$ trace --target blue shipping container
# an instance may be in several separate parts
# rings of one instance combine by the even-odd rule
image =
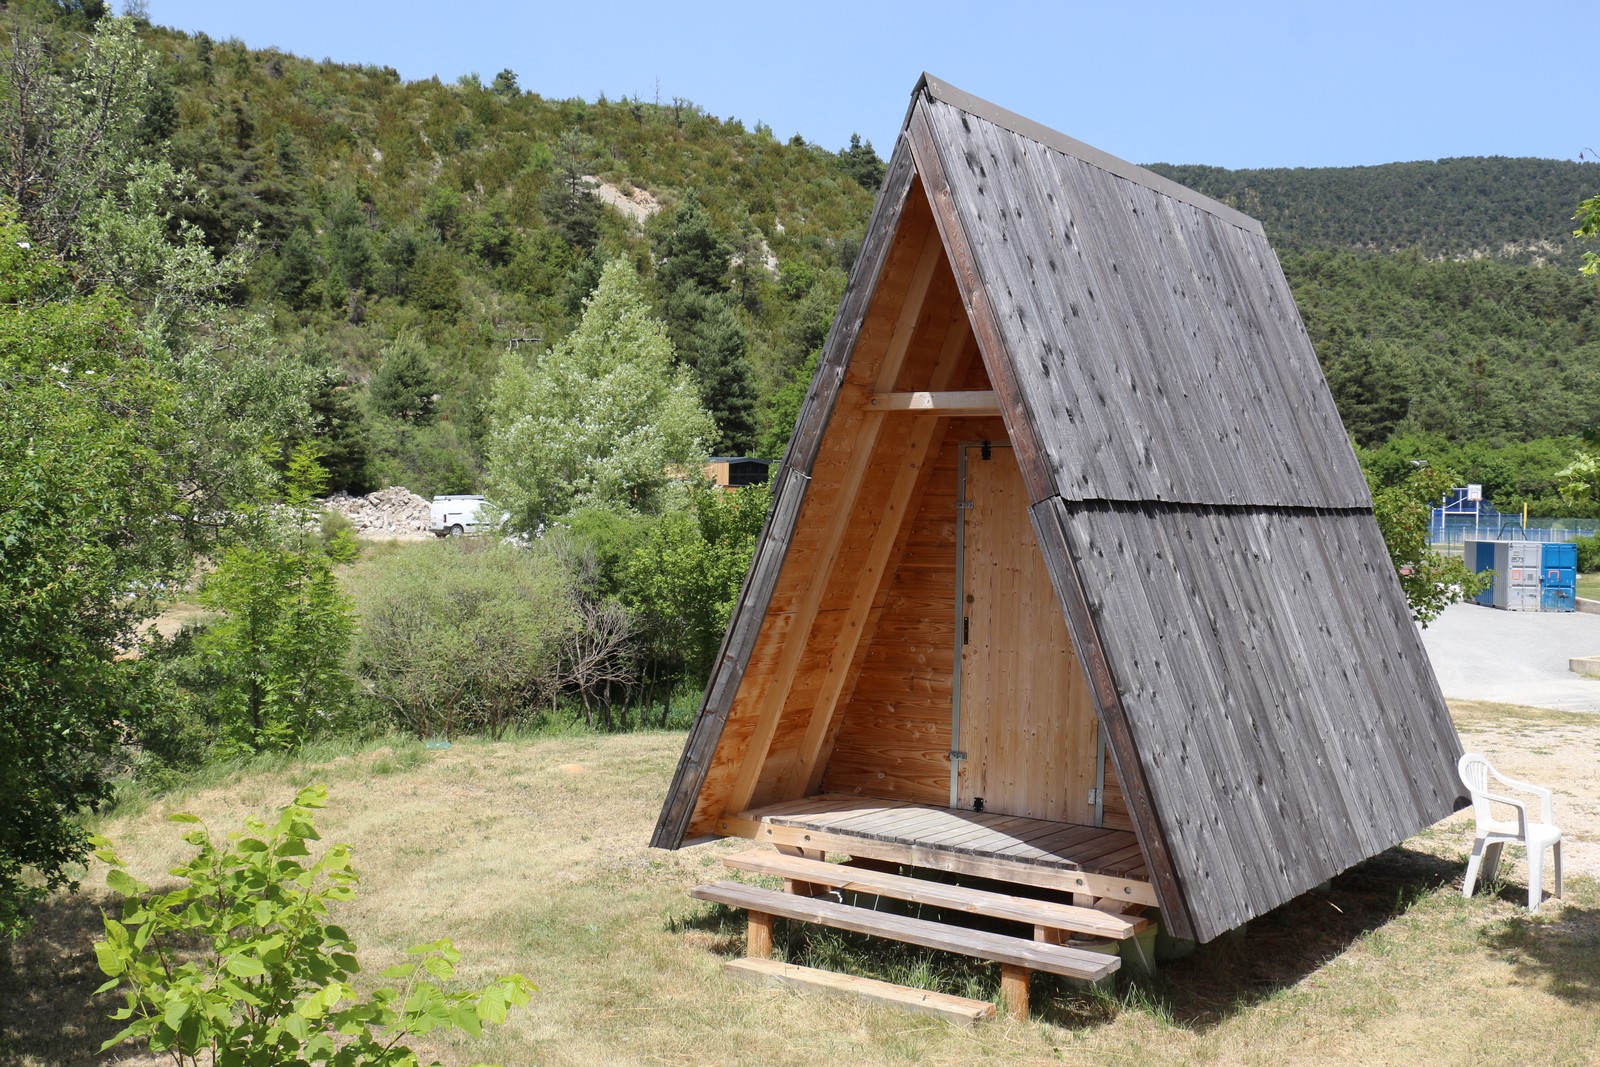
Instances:
[[[1577,545],[1570,543],[1548,543],[1543,546],[1541,585],[1541,610],[1570,612],[1576,609],[1575,597],[1577,552]]]
[[[1468,570],[1476,574],[1491,572],[1491,582],[1477,596],[1474,602],[1482,606],[1494,606],[1494,588],[1493,581],[1494,561],[1494,540],[1485,540],[1468,539],[1463,541],[1463,554],[1464,562]]]
[[[1568,587],[1555,587],[1547,586],[1542,589],[1541,596],[1541,610],[1556,612],[1575,612],[1575,589]]]

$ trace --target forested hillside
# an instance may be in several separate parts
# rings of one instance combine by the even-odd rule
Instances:
[[[1383,252],[1416,251],[1426,258],[1492,258],[1510,262],[1576,265],[1579,256],[1572,219],[1577,204],[1592,193],[1600,167],[1569,161],[1530,158],[1472,157],[1339,168],[1276,168],[1229,170],[1210,166],[1155,164],[1149,168],[1259,218],[1279,252],[1338,249]]]
[[[487,388],[505,352],[535,353],[568,333],[608,259],[626,257],[650,280],[657,309],[719,423],[714,451],[740,453],[780,449],[792,411],[774,414],[772,403],[821,343],[866,219],[882,164],[867,144],[836,152],[708,114],[688,100],[549,100],[519,88],[516,73],[405,83],[391,69],[312,62],[280,53],[151,28],[145,38],[161,70],[148,121],[155,136],[169,138],[172,162],[197,176],[206,196],[181,211],[219,250],[254,234],[260,250],[245,296],[272,311],[274,331],[307,360],[333,369],[337,391],[322,402],[344,439],[326,442],[347,463],[334,470],[336,484],[357,488],[398,480],[423,493],[472,490],[480,483]]]
[[[859,241],[883,164],[869,144],[827,147],[712,115],[685,99],[551,100],[521,86],[516,72],[406,83],[390,68],[342,65],[146,26],[142,38],[158,65],[141,132],[147,145],[167,144],[173,165],[194,175],[199,196],[176,204],[218,252],[253,242],[251,271],[235,293],[241,305],[265,312],[282,351],[318,374],[319,439],[336,488],[401,483],[423,494],[483,488],[491,386],[503,358],[534,359],[572,331],[608,260],[627,258],[717,425],[712,451],[779,455]],[[1371,448],[1400,433],[1496,444],[1593,432],[1600,407],[1600,290],[1574,272],[1584,245],[1571,237],[1573,209],[1600,184],[1600,167],[1572,162],[1494,157],[1345,168],[1240,170],[1157,164],[1154,169],[1262,218],[1275,243],[1353,439]]]

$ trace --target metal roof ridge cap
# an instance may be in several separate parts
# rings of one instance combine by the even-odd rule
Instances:
[[[912,92],[912,108],[923,91],[932,100],[942,102],[1098,168],[1204,211],[1259,236],[1266,237],[1263,225],[1251,216],[1136,164],[1129,162],[1042,124],[957,88],[924,71]]]

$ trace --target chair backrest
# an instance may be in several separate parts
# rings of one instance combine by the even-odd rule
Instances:
[[[1468,752],[1461,757],[1458,763],[1458,772],[1461,779],[1468,789],[1471,796],[1475,818],[1480,827],[1492,819],[1492,803],[1484,795],[1489,789],[1488,778],[1494,771],[1486,757],[1480,754]]]

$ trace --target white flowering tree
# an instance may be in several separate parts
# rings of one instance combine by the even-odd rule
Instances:
[[[507,514],[511,527],[526,533],[582,507],[620,507],[648,513],[656,509],[659,492],[674,469],[698,470],[716,429],[685,369],[675,366],[673,349],[662,323],[652,317],[637,274],[625,260],[615,260],[605,267],[578,328],[562,342],[532,359],[508,353],[495,384],[488,455],[489,494]]]

